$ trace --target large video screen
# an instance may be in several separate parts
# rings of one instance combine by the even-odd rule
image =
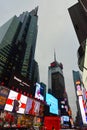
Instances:
[[[44,88],[38,83],[36,83],[36,89],[35,94],[35,98],[42,100],[44,100]]]
[[[9,93],[9,89],[5,88],[7,87],[1,86],[0,87],[0,109],[4,109],[4,107],[6,103],[7,98]]]
[[[4,109],[11,112],[15,113],[19,113],[23,114],[24,112],[26,107],[27,97],[23,95],[12,90],[11,89],[8,97],[8,98],[6,102],[5,108]]]
[[[29,114],[38,116],[39,114],[40,104],[41,103],[33,99],[29,98],[28,98],[26,107],[25,114]]]
[[[50,107],[50,113],[57,114],[58,115],[59,114],[58,111],[58,101],[55,97],[50,94],[47,93],[46,96],[46,101],[47,103]]]

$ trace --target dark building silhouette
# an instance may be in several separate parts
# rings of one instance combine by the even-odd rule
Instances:
[[[84,0],[81,0],[80,1],[68,9],[69,11],[70,16],[74,27],[76,33],[80,44],[86,39],[87,35],[87,30],[86,32],[87,24],[87,13],[85,9],[86,7],[87,9],[87,1],[86,0],[82,1]],[[86,4],[82,4],[84,3],[84,2],[85,2],[85,3]]]
[[[85,0],[78,0],[78,3],[77,3],[68,9],[72,22],[77,36],[80,46],[78,49],[78,65],[81,71],[83,71],[84,66],[84,62],[85,50],[86,42],[87,34],[87,30],[86,32],[87,28],[87,1]]]
[[[38,18],[37,14],[38,8],[36,8],[30,12],[23,12],[19,17],[15,16],[13,17],[9,20],[3,25],[0,28],[0,82],[4,82],[5,85],[8,86],[9,80],[10,80],[13,73],[17,73],[22,76],[26,78],[29,82],[31,84],[33,84],[35,82],[39,82],[39,71],[38,64],[35,60],[34,58],[35,54],[36,43],[38,28],[37,21],[38,23]]]

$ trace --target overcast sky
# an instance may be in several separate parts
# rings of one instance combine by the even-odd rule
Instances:
[[[64,68],[63,71],[65,79],[65,83],[67,94],[68,92],[69,102],[73,112],[73,116],[75,116],[76,112],[76,107],[75,103],[76,103],[74,86],[72,72],[72,70],[80,70],[78,69],[77,60],[77,50],[79,46],[78,40],[72,24],[72,22],[68,12],[68,8],[77,3],[77,0],[4,0],[0,0],[0,26],[3,24],[13,16],[15,15],[19,16],[22,12],[26,11],[30,11],[36,7],[37,6],[39,6],[38,15],[38,34],[37,39],[36,54],[35,58],[37,61],[39,65],[40,73],[40,78],[41,82],[44,82],[47,86],[48,84],[48,67],[50,64],[54,59],[54,50],[55,48],[56,55],[56,59],[57,61],[62,63]]]

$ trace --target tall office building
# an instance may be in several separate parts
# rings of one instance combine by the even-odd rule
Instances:
[[[65,84],[63,72],[63,67],[62,63],[58,63],[56,60],[56,56],[54,52],[54,60],[50,65],[48,68],[48,93],[52,94],[54,97],[58,99],[58,112],[61,118],[61,125],[66,126],[66,125],[69,126],[70,124],[69,120],[68,119],[70,119],[71,118],[72,120],[72,115],[71,110],[69,105],[67,93],[65,88]],[[68,120],[66,122],[66,119]],[[63,118],[67,118],[65,119]]]
[[[64,78],[63,73],[63,65],[62,64],[57,62],[55,56],[54,57],[54,62],[52,62],[48,68],[48,92],[50,93],[57,98],[62,98],[64,94],[65,88]]]
[[[61,116],[66,115],[68,115],[69,107],[68,97],[66,92],[65,85],[64,77],[63,72],[63,65],[62,64],[57,62],[56,60],[56,56],[54,54],[54,60],[50,65],[48,68],[48,93],[52,94],[52,95],[58,99],[58,109]]]
[[[5,85],[8,86],[9,81],[11,78],[12,74],[14,74],[15,73],[24,77],[31,83],[38,82],[39,78],[39,72],[38,65],[34,59],[36,43],[37,34],[38,30],[37,21],[38,23],[38,14],[37,16],[38,7],[36,8],[30,12],[23,12],[19,17],[15,16],[13,17],[9,20],[3,25],[0,28],[0,82],[4,82]],[[36,74],[37,71],[37,77],[35,76]]]

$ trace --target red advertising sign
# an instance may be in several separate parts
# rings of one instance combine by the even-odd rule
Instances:
[[[46,129],[47,130],[52,130],[53,127],[55,130],[60,130],[60,117],[56,116],[46,116],[44,119],[44,126]]]

